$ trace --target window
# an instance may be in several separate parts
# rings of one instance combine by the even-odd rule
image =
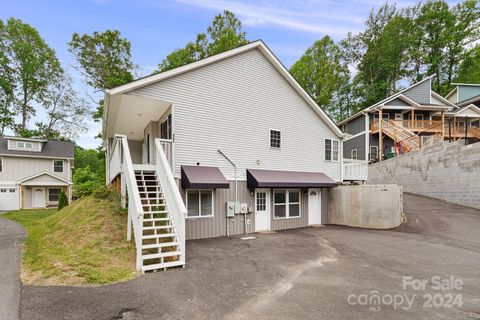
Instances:
[[[356,160],[357,160],[357,149],[353,149],[352,151],[351,149],[351,159]]]
[[[163,139],[171,139],[172,133],[172,128],[171,123],[172,119],[172,115],[171,114],[161,123],[160,128],[160,138]]]
[[[339,141],[337,140],[329,139],[325,139],[325,160],[330,161],[338,162],[339,160]]]
[[[0,157],[0,172],[3,172],[3,159],[4,158]]]
[[[33,149],[33,144],[34,143],[30,142],[17,141],[16,144],[17,149]]]
[[[6,193],[7,191],[7,189],[0,189],[0,193]]]
[[[213,216],[213,190],[187,190],[186,196],[187,210],[187,217],[209,217]]]
[[[370,151],[369,155],[370,161],[374,161],[378,159],[378,146],[370,146]]]
[[[51,202],[57,202],[59,201],[59,197],[61,192],[61,189],[59,188],[49,188],[48,191],[48,201]]]
[[[54,172],[61,172],[65,171],[63,169],[64,164],[63,160],[54,160]]]
[[[266,209],[266,192],[257,192],[256,195],[256,210],[259,211],[265,211]]]
[[[16,191],[16,189],[12,188],[10,190],[9,188],[9,193],[15,193]]]
[[[277,219],[292,218],[296,218],[300,217],[300,190],[274,190],[274,218]]]
[[[280,148],[281,146],[281,132],[276,130],[270,130],[270,147],[275,148]]]

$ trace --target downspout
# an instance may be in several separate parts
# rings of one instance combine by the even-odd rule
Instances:
[[[216,150],[225,158],[225,159],[231,163],[234,168],[235,182],[235,203],[234,207],[235,207],[237,202],[238,202],[238,185],[237,168],[236,164],[227,156],[219,149]],[[245,234],[247,234],[247,213],[245,213],[244,216],[244,224]],[[228,218],[227,221],[227,236],[229,236],[228,227]],[[236,208],[233,210],[236,211]],[[235,214],[236,212],[235,211],[234,213]]]

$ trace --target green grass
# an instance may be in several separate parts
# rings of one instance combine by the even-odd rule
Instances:
[[[111,202],[107,200],[99,200],[92,197],[85,197],[59,211],[55,209],[27,210],[11,211],[1,216],[20,223],[27,229],[22,264],[22,281],[27,284],[42,285],[94,285],[111,283],[130,279],[135,277],[135,250],[133,242],[126,242],[126,214],[115,209]]]

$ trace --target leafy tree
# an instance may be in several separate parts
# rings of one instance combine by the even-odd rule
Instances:
[[[21,127],[26,129],[27,125],[27,121],[31,115],[35,115],[35,109],[31,103],[35,101],[39,103],[43,103],[45,94],[48,88],[49,83],[59,75],[63,71],[53,49],[49,47],[41,37],[36,29],[18,19],[10,18],[6,24],[1,23],[0,27],[4,30],[0,34],[2,38],[0,41],[4,44],[4,54],[8,59],[9,66],[12,73],[13,87],[16,99],[14,100],[17,107],[21,114]]]
[[[13,128],[15,112],[13,109],[14,95],[14,85],[12,71],[9,59],[6,53],[7,48],[6,39],[6,29],[2,21],[0,19],[0,135],[4,135],[5,128]]]
[[[88,164],[86,167],[80,168],[76,168],[73,175],[73,179],[74,187],[73,192],[76,197],[80,197],[92,194],[97,187],[104,184],[99,175],[92,171]]]
[[[85,119],[90,112],[90,108],[84,99],[80,98],[73,88],[73,81],[69,75],[65,74],[57,78],[52,81],[45,96],[43,105],[47,114],[47,119],[44,124],[36,125],[43,128],[43,138],[48,140],[52,138],[57,131],[64,137],[73,139],[78,138],[79,134],[84,132],[88,129],[85,123]]]
[[[165,58],[158,66],[157,72],[161,72],[181,66],[204,58],[213,55],[226,51],[244,44],[248,43],[245,32],[241,31],[241,23],[232,12],[226,10],[221,14],[216,15],[211,25],[207,29],[207,33],[198,33],[195,42],[189,42],[184,48],[176,49]]]
[[[468,52],[466,58],[462,62],[459,67],[458,76],[455,81],[463,83],[480,83],[480,45],[476,45],[475,47]]]
[[[77,69],[83,74],[86,84],[97,90],[109,89],[124,84],[133,80],[133,73],[136,67],[131,58],[131,44],[126,38],[122,38],[119,30],[107,30],[103,32],[96,31],[91,35],[74,33],[70,42],[68,42],[68,49],[75,57],[78,63]],[[94,115],[94,120],[101,120],[103,113],[103,103],[101,100],[97,109]]]
[[[89,167],[91,171],[97,174],[104,174],[105,170],[105,153],[101,151],[92,149],[85,149],[76,145],[74,153],[75,152],[74,156],[75,160],[75,170],[82,168]]]
[[[299,60],[292,65],[290,71],[293,76],[319,105],[323,107],[332,115],[338,116],[338,111],[335,102],[336,93],[348,82],[349,76],[348,66],[342,60],[341,49],[329,36],[325,36],[320,40],[316,41],[313,45],[309,47]]]

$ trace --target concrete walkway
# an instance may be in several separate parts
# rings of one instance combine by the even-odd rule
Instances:
[[[25,230],[20,224],[0,217],[0,320],[17,320],[19,317],[19,309],[20,291],[21,285],[20,280],[21,260],[23,240],[26,234]]]

